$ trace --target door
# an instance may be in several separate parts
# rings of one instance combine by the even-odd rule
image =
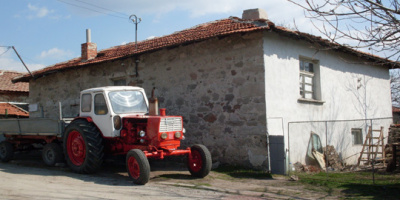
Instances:
[[[103,135],[103,136],[108,137],[114,137],[113,132],[112,115],[110,110],[107,105],[108,105],[104,96],[103,93],[96,93],[95,95],[94,93],[94,98],[93,113],[92,118],[97,127],[99,128]]]
[[[274,135],[270,135],[269,138],[270,157],[271,169],[271,173],[276,174],[285,174],[285,160],[284,141],[284,136]]]

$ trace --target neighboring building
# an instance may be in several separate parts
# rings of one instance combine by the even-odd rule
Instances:
[[[167,114],[183,116],[185,127],[187,131],[184,145],[199,143],[205,144],[210,150],[214,161],[223,164],[232,164],[264,169],[271,168],[273,173],[283,173],[290,163],[305,162],[311,130],[321,137],[322,145],[329,144],[334,146],[343,158],[361,150],[361,146],[352,140],[361,136],[361,141],[366,134],[364,125],[343,124],[336,126],[329,124],[329,138],[324,136],[328,132],[311,122],[302,124],[296,128],[288,127],[289,122],[300,121],[345,120],[372,118],[385,118],[379,124],[388,128],[392,118],[389,68],[398,68],[399,64],[336,44],[312,35],[290,30],[276,25],[264,17],[267,15],[260,9],[244,11],[243,18],[232,17],[203,24],[165,36],[139,42],[137,50],[134,43],[114,47],[97,52],[96,44],[90,42],[82,44],[82,57],[74,59],[33,72],[35,80],[28,75],[13,80],[30,83],[29,102],[37,108],[32,110],[31,117],[58,117],[58,101],[62,104],[64,116],[76,116],[79,112],[79,92],[87,88],[112,85],[131,85],[145,88],[149,96],[152,88],[156,86],[160,107],[167,108]],[[352,128],[356,128],[361,132],[352,134]],[[347,159],[348,164],[354,163],[356,159]]]
[[[0,119],[9,118],[25,118],[29,117],[29,113],[26,110],[22,109],[22,108],[10,103],[0,103]]]
[[[0,70],[0,116],[4,116],[8,112],[9,117],[27,117],[27,111],[28,103],[27,105],[29,94],[29,83],[24,82],[12,83],[12,79],[19,76],[25,75],[22,73],[10,71]],[[16,105],[19,108],[15,108]],[[16,111],[15,109],[19,110],[21,111]],[[6,112],[6,109],[10,109],[8,110]]]

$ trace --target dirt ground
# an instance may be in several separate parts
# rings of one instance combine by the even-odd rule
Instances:
[[[8,163],[0,163],[0,199],[189,199],[302,199],[337,199],[339,196],[331,196],[319,191],[311,191],[289,181],[287,176],[276,176],[272,179],[240,178],[236,178],[213,171],[208,176],[203,179],[196,179],[192,178],[184,165],[178,163],[157,161],[151,163],[151,179],[146,185],[142,186],[134,185],[128,176],[124,164],[122,160],[107,160],[101,170],[95,174],[79,174],[73,173],[67,166],[48,167],[41,161],[40,152],[18,155],[15,160]]]

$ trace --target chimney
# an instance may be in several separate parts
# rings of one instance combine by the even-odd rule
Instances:
[[[86,29],[86,43],[81,44],[81,61],[85,61],[93,59],[97,56],[97,46],[95,43],[91,43],[91,33],[90,29]]]
[[[247,20],[268,20],[268,16],[265,10],[258,8],[254,9],[252,9],[244,10],[242,15],[242,19]]]

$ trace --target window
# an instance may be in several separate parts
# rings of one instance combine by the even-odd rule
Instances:
[[[362,129],[358,128],[355,128],[351,129],[351,132],[353,140],[353,145],[360,145],[364,144],[362,142]]]
[[[305,58],[300,57],[299,62],[300,76],[299,74],[300,99],[317,100],[321,100],[320,90],[319,83],[319,61],[311,59]]]
[[[146,113],[148,112],[148,108],[143,94],[139,91],[114,91],[109,93],[109,98],[113,111],[118,114],[129,113],[133,113],[137,112],[142,113]]]
[[[91,94],[83,94],[81,98],[81,111],[84,112],[91,112],[91,105],[92,107],[91,103],[92,99],[91,98]]]
[[[113,80],[113,82],[114,86],[126,86],[126,79],[117,79]]]
[[[319,135],[313,132],[312,131],[310,137],[309,141],[307,154],[310,158],[314,158],[313,154],[312,153],[314,150],[319,152],[322,153],[323,153],[323,149],[321,141]]]
[[[104,97],[103,94],[96,94],[94,100],[94,104],[95,106],[94,111],[95,109],[95,114],[100,115],[104,115],[108,113],[107,105]]]

